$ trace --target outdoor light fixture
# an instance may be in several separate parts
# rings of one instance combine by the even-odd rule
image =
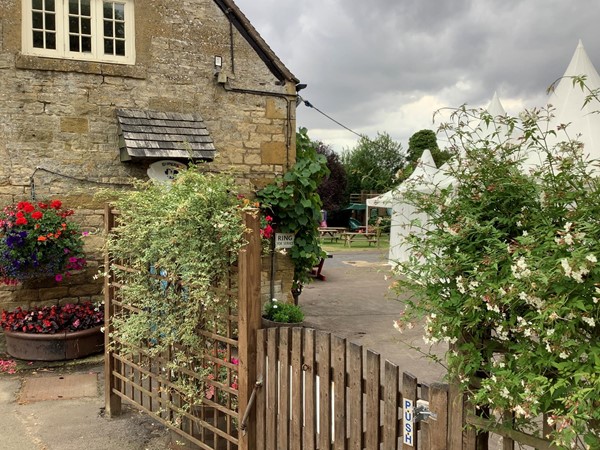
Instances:
[[[220,72],[220,71],[222,67],[222,57],[220,56],[215,56],[214,58],[214,62],[215,70],[217,73]]]

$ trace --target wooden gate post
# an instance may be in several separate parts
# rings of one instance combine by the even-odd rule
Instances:
[[[257,342],[257,332],[261,324],[261,299],[260,295],[261,279],[261,247],[259,210],[244,213],[244,221],[246,228],[245,238],[248,243],[240,252],[238,261],[239,275],[239,296],[238,309],[239,319],[238,328],[239,374],[238,394],[239,404],[239,418],[243,417],[248,407],[249,400],[257,380],[256,368]],[[255,411],[250,411],[245,430],[240,434],[239,443],[240,450],[256,450],[256,416]]]
[[[108,417],[116,416],[121,414],[121,397],[114,393],[113,388],[117,387],[115,383],[118,383],[117,378],[113,376],[116,362],[110,349],[110,337],[113,330],[112,321],[114,314],[114,306],[112,301],[114,297],[114,289],[112,285],[114,278],[110,276],[112,272],[110,268],[111,261],[107,250],[105,250],[104,261],[104,268],[106,275],[104,278],[104,333],[105,355],[104,359],[105,381],[105,410]],[[105,233],[109,233],[115,225],[115,218],[110,204],[105,205],[104,224]]]

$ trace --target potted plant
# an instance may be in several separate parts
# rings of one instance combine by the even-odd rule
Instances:
[[[68,219],[75,211],[64,208],[60,200],[53,200],[49,202],[33,202],[24,201],[5,207],[0,215],[0,281],[5,284],[16,284],[33,278],[52,277],[59,283],[74,270],[80,270],[87,264],[83,254],[83,244],[82,235],[77,224]]]
[[[102,328],[104,321],[103,309],[94,306],[91,302],[84,302],[79,304],[71,304],[34,307],[28,311],[19,307],[12,311],[3,311],[0,320],[0,326],[5,332],[7,353],[18,359],[48,361],[78,358],[102,351],[104,342]]]
[[[264,311],[262,318],[263,326],[266,327],[287,326],[290,324],[302,325],[304,318],[304,314],[300,306],[292,303],[278,302],[275,298],[265,304]]]

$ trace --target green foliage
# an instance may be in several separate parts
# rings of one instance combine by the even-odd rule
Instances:
[[[275,298],[273,300],[265,304],[263,317],[274,322],[289,323],[301,323],[304,319],[304,314],[300,306],[290,303],[278,302]]]
[[[114,262],[122,261],[135,272],[113,267],[115,278],[124,285],[119,291],[123,303],[132,307],[136,313],[114,317],[114,333],[123,341],[133,346],[150,344],[150,354],[172,349],[172,366],[187,367],[197,371],[205,370],[190,354],[201,355],[208,350],[200,330],[219,330],[230,307],[234,306],[235,297],[228,294],[230,266],[236,261],[239,250],[244,243],[244,227],[233,179],[226,176],[200,173],[195,166],[179,174],[171,184],[153,182],[137,183],[135,191],[122,193],[114,203],[119,212],[118,225],[108,237],[107,248]],[[202,391],[202,387],[182,379],[178,380],[180,390],[192,397]]]
[[[584,159],[582,146],[565,135],[564,141],[551,148],[546,144],[556,132],[543,133],[550,113],[542,110],[525,111],[520,118],[498,118],[462,108],[454,113],[452,123],[443,125],[457,156],[451,161],[449,173],[456,179],[452,187],[424,193],[416,189],[409,190],[408,199],[419,211],[429,214],[429,223],[413,233],[408,241],[413,250],[410,260],[398,266],[398,289],[411,291],[414,295],[397,327],[401,328],[425,318],[425,341],[431,344],[444,341],[454,345],[447,358],[450,378],[461,382],[474,404],[480,407],[488,407],[504,421],[507,410],[514,414],[517,428],[527,430],[541,413],[547,412],[556,428],[552,438],[557,446],[565,447],[582,438],[593,448],[600,448],[600,323],[600,265],[600,180],[590,172],[598,165]],[[529,171],[523,169],[523,159],[534,150],[544,156],[545,162]],[[488,135],[479,126],[482,122],[496,126],[498,131]]]
[[[412,162],[417,162],[425,149],[429,149],[437,166],[441,166],[445,161],[449,159],[449,153],[441,150],[440,149],[437,143],[436,133],[432,130],[424,129],[415,133],[409,138],[407,156],[407,161]]]
[[[353,149],[345,151],[342,155],[342,162],[346,171],[348,181],[347,190],[348,194],[369,191],[384,192],[390,189],[397,183],[396,174],[404,165],[404,161],[401,144],[396,142],[386,133],[378,133],[377,138],[373,140],[363,136]]]
[[[327,161],[327,167],[329,171],[329,175],[324,178],[319,185],[318,192],[323,204],[323,209],[330,211],[337,211],[347,204],[346,192],[347,178],[344,167],[341,162],[339,155],[328,146],[319,141],[312,144],[318,153],[324,156]]]
[[[309,281],[309,272],[316,264],[323,254],[320,244],[317,228],[321,218],[320,212],[322,204],[317,191],[320,182],[328,173],[325,156],[317,154],[312,145],[305,128],[301,128],[296,136],[297,148],[297,159],[295,165],[281,177],[257,193],[257,198],[265,209],[274,217],[273,226],[278,232],[295,234],[294,244],[290,251],[290,256],[294,264],[294,281],[297,287]]]

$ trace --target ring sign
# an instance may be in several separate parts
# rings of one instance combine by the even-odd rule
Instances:
[[[294,243],[294,233],[276,233],[275,236],[275,248],[278,249],[287,249],[292,247]]]
[[[414,434],[414,424],[413,401],[405,398],[403,406],[404,420],[403,443],[408,446],[414,446],[413,442]]]

